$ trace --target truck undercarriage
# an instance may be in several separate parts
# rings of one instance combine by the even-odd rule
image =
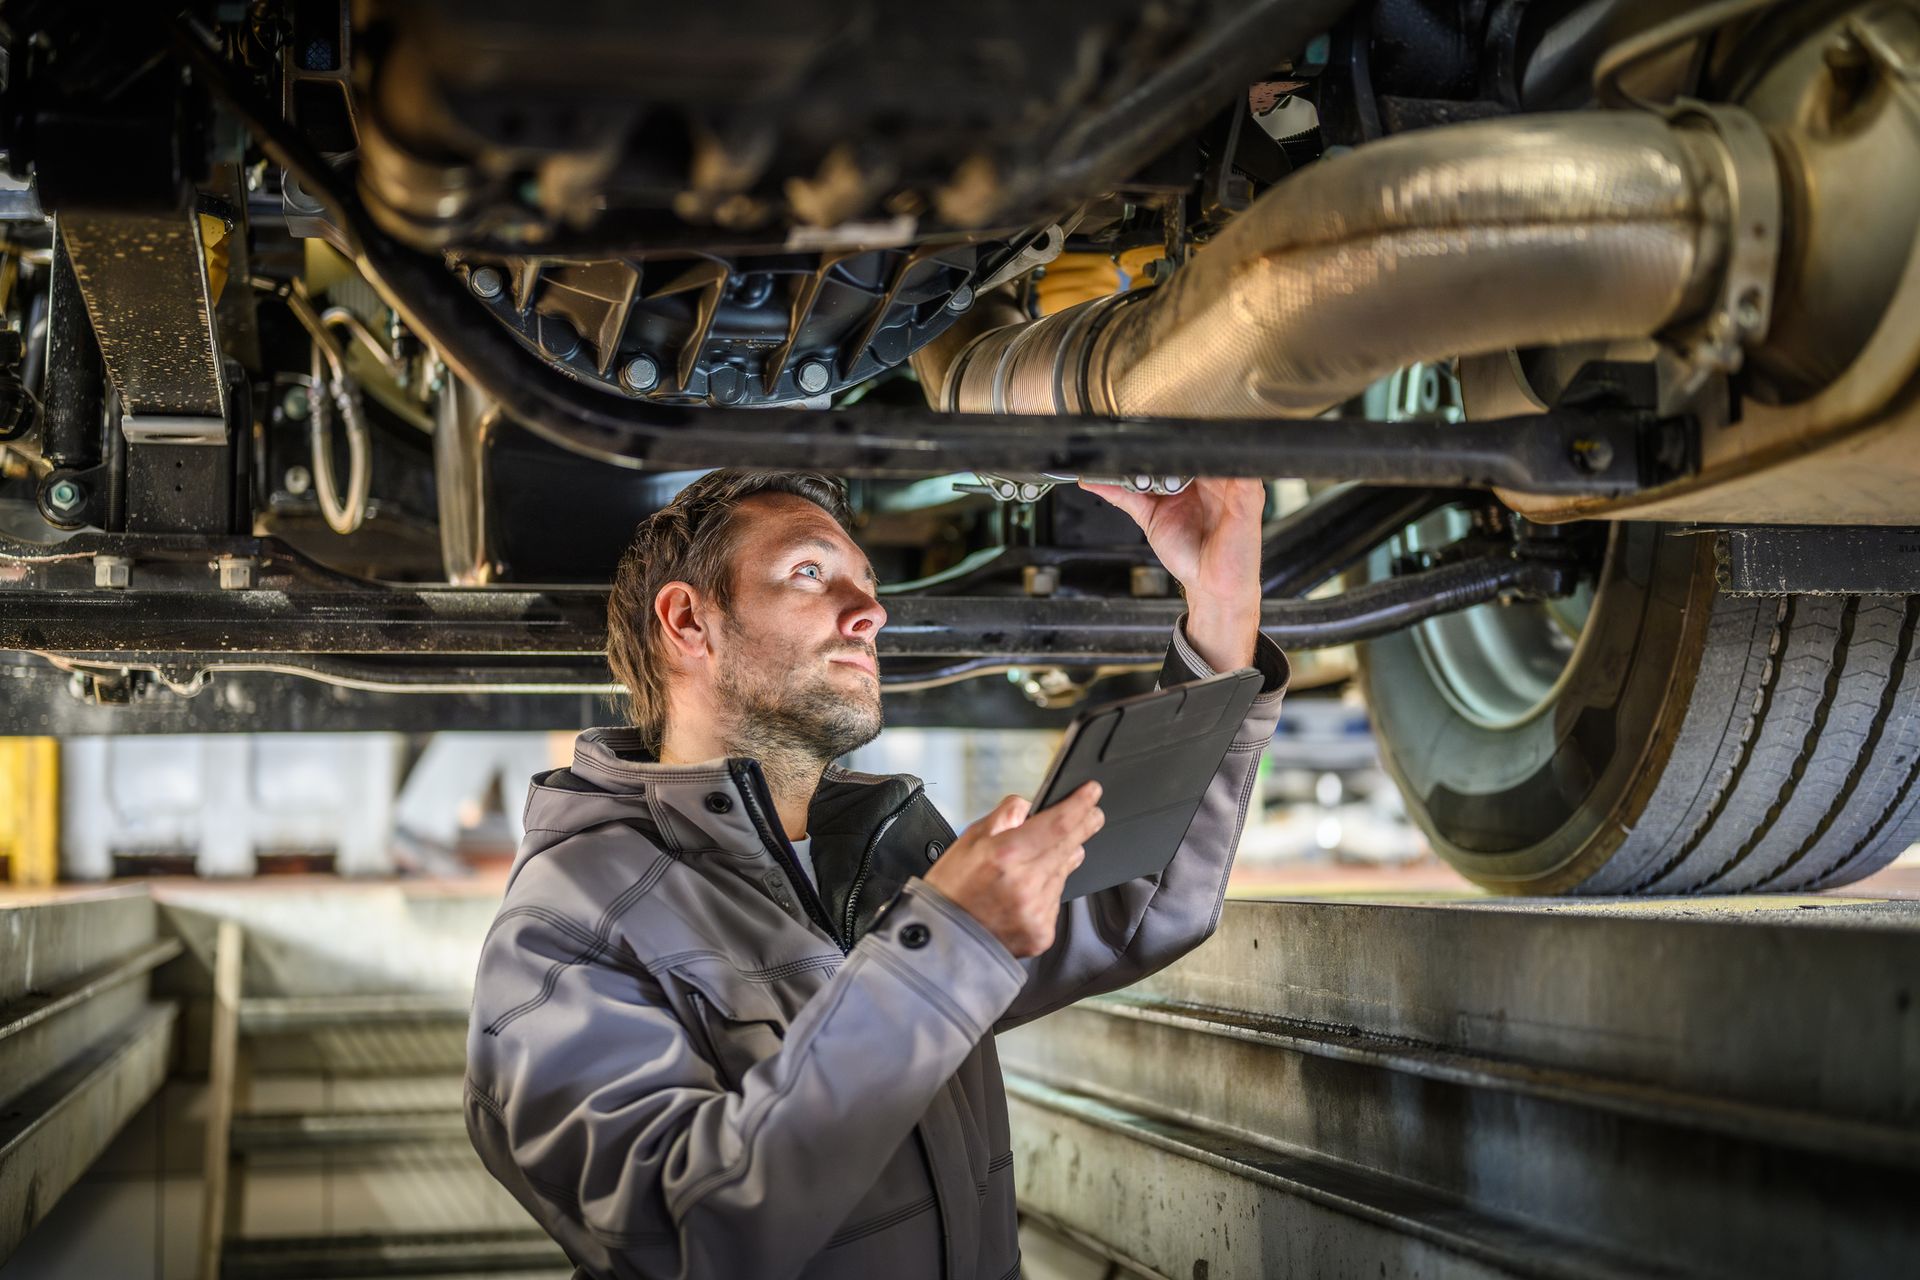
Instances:
[[[1290,649],[1359,645],[1359,676],[1393,775],[1437,851],[1483,885],[1528,893],[1789,889],[1858,879],[1900,852],[1920,824],[1920,595],[1914,393],[1920,386],[1920,8],[1899,4],[1252,3],[911,6],[732,4],[701,13],[307,1],[160,7],[110,23],[70,3],[6,4],[4,258],[0,270],[0,700],[15,731],[565,726],[606,716],[605,589],[632,526],[706,466],[807,467],[850,477],[861,541],[887,584],[882,676],[892,724],[1042,724],[1149,680],[1181,601],[1133,527],[1072,486],[1084,478],[1170,493],[1198,474],[1280,478],[1263,543],[1266,631]]]

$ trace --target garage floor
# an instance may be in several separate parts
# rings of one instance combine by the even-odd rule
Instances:
[[[1911,985],[1920,968],[1920,866],[1897,866],[1849,892],[1794,898],[1517,902],[1479,895],[1436,864],[1389,868],[1307,867],[1240,879],[1215,941],[1141,987],[1084,1004],[1003,1038],[1032,1276],[1301,1274],[1798,1275],[1827,1270],[1809,1240],[1850,1264],[1836,1274],[1892,1274],[1920,1253],[1920,1130]],[[125,888],[14,893],[0,911],[9,937],[53,907],[124,911],[127,894],[155,904],[155,935],[180,939],[183,954],[153,973],[151,1002],[178,1008],[173,1075],[2,1267],[4,1280],[107,1275],[164,1280],[195,1275],[203,1236],[215,979],[223,920],[244,931],[224,1276],[394,1275],[468,1263],[458,1274],[552,1274],[550,1249],[474,1163],[456,1114],[467,975],[498,888],[489,882],[348,884],[327,877],[220,883],[181,878]]]

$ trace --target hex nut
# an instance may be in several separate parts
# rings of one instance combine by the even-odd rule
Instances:
[[[125,557],[101,554],[93,556],[96,588],[124,589],[130,585],[131,560]]]
[[[215,563],[219,574],[219,582],[221,590],[244,590],[252,587],[254,566],[252,561],[245,557],[227,555],[219,557]]]
[[[658,386],[660,379],[660,367],[650,355],[641,354],[633,357],[624,364],[620,372],[620,381],[624,389],[633,394],[643,394]]]
[[[1023,568],[1023,584],[1026,594],[1038,597],[1051,596],[1058,589],[1060,577],[1057,567],[1048,565],[1028,565]]]
[[[482,266],[472,270],[469,276],[469,286],[472,293],[483,300],[491,300],[500,296],[504,290],[505,282],[502,273],[496,268],[489,266]]]
[[[297,384],[289,387],[283,395],[281,405],[283,416],[294,421],[304,421],[309,415],[311,408],[310,392],[306,386]]]
[[[303,496],[312,488],[312,476],[308,468],[302,465],[296,464],[289,467],[284,474],[283,483],[287,492],[294,496]]]
[[[956,290],[947,303],[947,309],[956,313],[963,313],[971,308],[975,300],[974,290],[970,284],[964,284]]]
[[[48,490],[48,504],[54,510],[62,514],[68,513],[81,505],[84,497],[83,489],[70,479],[61,479],[50,486]]]
[[[1598,474],[1610,469],[1614,460],[1614,452],[1610,443],[1603,439],[1582,438],[1575,440],[1571,448],[1571,460],[1578,469],[1590,474]]]
[[[831,373],[824,361],[810,360],[801,364],[796,372],[796,384],[802,392],[808,395],[816,395],[826,390],[831,380]]]

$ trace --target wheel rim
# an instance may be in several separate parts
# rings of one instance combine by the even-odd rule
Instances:
[[[1424,622],[1414,629],[1414,641],[1437,686],[1462,717],[1488,728],[1513,728],[1540,714],[1553,703],[1566,678],[1593,605],[1592,584],[1583,582],[1573,595],[1551,601],[1486,604]],[[1466,510],[1449,507],[1421,521],[1394,542],[1399,554],[1442,546],[1469,533],[1472,523]]]
[[[1593,586],[1584,581],[1573,595],[1552,601],[1481,605],[1420,624],[1414,629],[1415,644],[1435,684],[1461,716],[1486,728],[1513,728],[1546,711],[1565,681],[1593,605]],[[1440,366],[1416,364],[1401,370],[1369,389],[1368,412],[1390,420],[1408,418],[1462,419],[1458,386],[1450,371]],[[1442,547],[1471,532],[1469,512],[1450,506],[1414,524],[1388,545],[1393,556]]]

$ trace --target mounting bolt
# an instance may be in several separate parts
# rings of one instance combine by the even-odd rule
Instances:
[[[624,364],[620,372],[620,381],[625,390],[632,394],[644,394],[658,386],[660,379],[660,367],[650,355],[641,354],[633,357]]]
[[[126,557],[102,554],[93,556],[96,588],[124,589],[129,586],[132,561]]]
[[[288,387],[283,396],[281,404],[283,415],[290,420],[303,421],[309,416],[311,406],[309,390],[306,386],[298,384]]]
[[[580,335],[566,319],[551,315],[542,315],[537,318],[536,333],[541,350],[553,360],[563,362],[569,361],[578,353],[582,345]]]
[[[1761,300],[1757,290],[1749,289],[1736,301],[1734,317],[1739,328],[1746,333],[1753,334],[1759,329],[1762,321]]]
[[[947,304],[947,309],[955,313],[964,313],[972,307],[975,297],[971,284],[962,284],[950,298]]]
[[[287,492],[294,496],[303,496],[311,489],[312,477],[308,467],[296,464],[287,468],[283,478],[283,483]]]
[[[496,268],[489,266],[482,266],[472,270],[469,276],[469,288],[475,296],[484,300],[491,300],[500,296],[504,289],[505,283],[502,273]]]
[[[52,484],[48,491],[48,504],[51,509],[63,515],[70,513],[79,507],[84,499],[84,491],[80,485],[69,479],[61,479]]]
[[[1575,440],[1570,447],[1571,460],[1577,468],[1591,474],[1603,473],[1613,465],[1614,451],[1609,441],[1582,437]]]
[[[745,395],[744,377],[740,370],[730,365],[720,365],[709,374],[708,387],[709,396],[716,404],[729,405],[738,403]]]
[[[1130,569],[1130,594],[1135,597],[1156,598],[1168,596],[1171,590],[1171,577],[1164,568],[1156,565],[1136,565]]]
[[[1052,596],[1059,586],[1059,572],[1056,566],[1042,565],[1028,565],[1023,568],[1023,586],[1026,593],[1031,596]]]
[[[826,390],[831,380],[831,373],[824,361],[810,360],[801,364],[796,372],[796,384],[802,392],[808,395],[817,395]]]
[[[244,590],[253,587],[253,561],[245,557],[230,555],[222,555],[214,562],[219,574],[219,582],[222,590]]]

